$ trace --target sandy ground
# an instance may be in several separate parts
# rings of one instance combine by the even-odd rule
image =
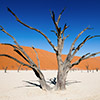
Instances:
[[[100,100],[100,72],[95,72],[87,73],[86,71],[80,72],[82,71],[69,72],[68,77],[66,83],[66,90],[62,91],[54,91],[46,92],[40,89],[38,85],[39,85],[38,80],[35,76],[33,72],[31,71],[20,71],[19,73],[16,71],[9,71],[6,73],[3,72],[5,71],[0,71],[0,100]],[[44,74],[46,78],[47,82],[49,82],[49,79],[55,77],[57,73],[57,71],[52,70],[54,71],[43,71]]]

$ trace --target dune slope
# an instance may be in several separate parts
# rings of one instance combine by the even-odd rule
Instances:
[[[57,65],[56,56],[55,54],[44,50],[38,49],[35,50],[39,53],[38,54],[40,62],[41,69],[48,70],[53,70],[57,69]],[[86,65],[90,66],[89,67],[89,69],[93,69],[100,68],[100,57],[92,57],[94,58],[90,58],[81,62],[80,64],[74,67],[75,69],[75,67],[80,69],[84,69],[84,70],[86,69]],[[6,57],[0,57],[0,69],[5,69],[3,68],[8,67],[9,70],[13,69],[11,70],[19,69],[17,68],[21,65],[19,64],[13,60]],[[25,63],[28,63],[14,51],[13,47],[5,45],[1,45],[0,43],[0,54],[7,54],[12,56]],[[34,51],[31,47],[28,47],[22,46],[23,48],[26,52],[36,64],[38,64],[37,62],[36,55]],[[73,62],[79,59],[80,57],[75,56],[72,62]],[[24,66],[21,66],[21,69],[25,69],[28,67]],[[66,57],[66,55],[62,55],[63,61]]]

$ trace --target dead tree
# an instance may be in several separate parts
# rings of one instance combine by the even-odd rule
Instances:
[[[4,72],[5,73],[7,73],[7,70],[8,66],[4,67],[3,66]]]
[[[96,70],[97,73],[99,70],[99,68],[94,69]]]
[[[89,65],[87,63],[86,68],[87,72],[89,72]]]
[[[57,21],[56,21],[55,17],[55,13],[52,11],[50,11],[51,17],[55,26],[56,30],[51,30],[57,37],[57,46],[55,46],[47,36],[41,31],[24,23],[8,8],[8,11],[15,17],[17,21],[26,27],[39,33],[44,37],[51,46],[55,52],[56,54],[57,61],[58,67],[57,80],[55,86],[53,88],[55,90],[64,90],[66,85],[66,81],[67,75],[70,69],[76,65],[78,65],[80,62],[93,56],[100,53],[100,52],[93,53],[91,54],[89,53],[85,54],[81,57],[76,62],[72,63],[71,62],[73,58],[75,55],[85,43],[86,42],[91,39],[95,37],[100,37],[100,35],[90,36],[90,35],[85,38],[76,48],[74,47],[76,42],[78,39],[83,33],[85,31],[91,28],[88,27],[84,29],[84,30],[79,33],[73,42],[70,49],[68,54],[66,55],[66,59],[63,61],[61,57],[62,56],[62,52],[64,44],[64,42],[69,35],[65,36],[65,30],[69,27],[65,24],[62,30],[61,31],[61,27],[59,27],[59,22],[61,18],[61,16],[65,9],[63,9],[61,13],[59,15]],[[12,59],[21,64],[24,66],[27,66],[32,69],[35,73],[35,74],[39,79],[40,84],[42,88],[42,89],[47,90],[51,90],[52,88],[47,84],[45,80],[45,78],[42,72],[41,71],[33,61],[26,53],[23,49],[17,42],[14,37],[7,32],[5,30],[1,25],[0,28],[1,26],[1,31],[2,31],[8,35],[13,39],[15,44],[16,44],[16,46],[11,44],[7,44],[5,45],[9,45],[13,47],[15,52],[16,52],[29,63],[27,64],[26,64],[11,56],[6,54],[0,54],[0,56],[5,56]]]
[[[21,67],[21,65],[18,66],[17,64],[17,68],[18,67],[17,71],[18,73]]]

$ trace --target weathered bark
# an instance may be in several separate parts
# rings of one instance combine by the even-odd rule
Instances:
[[[65,67],[61,57],[62,48],[63,48],[61,36],[61,34],[59,34],[58,37],[58,53],[57,51],[56,55],[58,66],[57,80],[56,87],[55,89],[58,90],[65,90],[66,88],[66,70],[64,70],[64,66]]]
[[[66,77],[67,77],[65,73],[63,71],[62,69],[62,71],[58,71],[57,80],[56,86],[56,90],[65,90],[66,88]]]
[[[32,69],[34,70],[32,71],[34,71],[36,76],[39,78],[39,82],[41,86],[42,89],[46,91],[49,90],[51,90],[51,87],[47,84],[43,74],[37,67]]]
[[[66,77],[67,77],[66,73],[63,69],[63,66],[59,66],[59,68],[58,72],[57,77],[56,90],[65,90],[66,88]]]
[[[63,63],[61,57],[61,55],[60,54],[56,54],[57,58],[58,68],[57,79],[56,88],[57,90],[61,90],[65,89],[66,76],[64,71],[63,70]]]
[[[66,88],[66,81],[68,73],[70,69],[71,64],[68,62],[66,63],[64,63],[59,66],[58,67],[57,80],[56,86],[56,90],[65,90]]]

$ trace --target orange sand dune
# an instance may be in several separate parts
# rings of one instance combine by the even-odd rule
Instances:
[[[56,56],[55,54],[44,50],[38,49],[35,50],[38,52],[38,57],[39,55],[41,69],[45,69],[44,70],[48,69],[49,70],[53,70],[57,69],[57,65]],[[86,65],[89,65],[89,69],[94,69],[99,68],[100,70],[100,57],[93,57],[95,58],[90,58],[81,62],[79,65],[75,66],[77,68],[82,69],[86,69]],[[5,69],[3,68],[8,67],[9,70],[13,69],[12,70],[18,69],[18,65],[19,66],[21,65],[19,64],[13,60],[9,58],[5,57],[0,57],[0,69]],[[1,45],[0,43],[0,54],[7,54],[16,58],[21,61],[25,63],[28,63],[14,51],[13,47],[6,45]],[[29,47],[21,46],[23,47],[23,48],[26,52],[37,65],[37,62],[36,55],[34,51],[31,47]],[[79,59],[80,57],[75,56],[72,62],[73,62]],[[21,69],[25,69],[28,67],[24,66],[21,66]],[[66,55],[62,55],[63,60],[65,59]]]

